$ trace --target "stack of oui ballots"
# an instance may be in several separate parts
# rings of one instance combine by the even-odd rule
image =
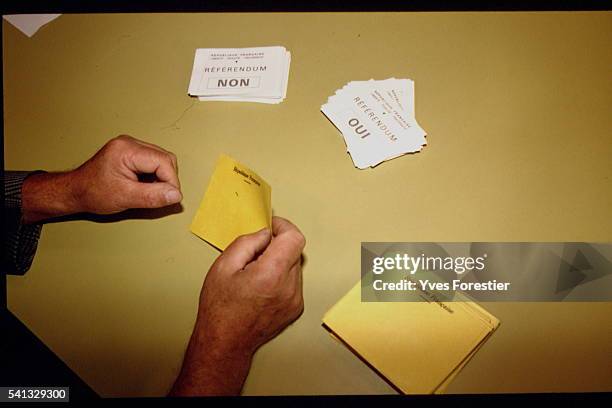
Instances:
[[[188,92],[190,96],[198,97],[200,101],[235,101],[277,104],[283,101],[286,97],[291,53],[281,46],[271,46],[267,47],[239,48],[201,48],[196,51]]]
[[[327,102],[321,106],[321,111],[341,132],[355,167],[362,169],[376,166],[385,161],[410,153],[419,152],[427,143],[425,138],[426,132],[420,127],[415,118],[414,80],[390,78],[385,80],[351,81],[328,98]]]

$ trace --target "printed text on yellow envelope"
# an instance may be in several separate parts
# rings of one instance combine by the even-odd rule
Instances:
[[[204,197],[197,211],[190,228],[192,232],[222,251],[238,236],[254,232],[266,227],[270,228],[272,212],[271,205],[271,189],[268,183],[249,168],[226,155],[222,154],[218,160]]]

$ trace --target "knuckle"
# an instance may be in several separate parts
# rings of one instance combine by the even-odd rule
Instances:
[[[246,235],[240,235],[234,240],[234,244],[239,247],[241,247],[247,244],[248,240],[248,236]]]
[[[305,246],[306,242],[306,240],[304,236],[300,231],[296,230],[288,234],[287,233],[287,238],[291,244],[300,249],[301,250],[303,250]]]
[[[172,152],[164,150],[165,149],[157,150],[151,148],[151,150],[155,150],[159,155],[164,160],[170,163],[172,163],[176,158],[176,156]]]
[[[296,241],[299,246],[303,249],[305,247],[306,243],[306,239],[304,235],[299,231],[296,231],[295,236]]]
[[[112,139],[111,139],[109,143],[117,145],[118,144],[122,144],[127,142],[131,139],[130,136],[123,134],[121,134]]]
[[[214,262],[211,268],[211,270],[224,270],[226,267],[226,257],[224,253],[222,253]]]
[[[127,135],[119,135],[108,142],[106,146],[110,149],[113,150],[121,150],[125,148],[126,146],[130,144],[131,137]]]
[[[225,269],[226,265],[226,260],[224,254],[222,253],[221,255],[217,257],[210,269],[212,271],[221,271]]]

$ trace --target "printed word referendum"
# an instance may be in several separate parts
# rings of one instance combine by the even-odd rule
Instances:
[[[234,67],[230,66],[225,66],[221,67],[205,67],[203,72],[209,72],[213,73],[222,72],[247,72],[266,71],[267,66],[238,66]]]

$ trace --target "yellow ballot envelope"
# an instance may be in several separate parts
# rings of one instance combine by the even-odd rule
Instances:
[[[434,302],[361,302],[361,286],[359,282],[337,303],[324,315],[323,324],[333,337],[345,345],[396,389],[404,394],[418,394],[441,393],[500,324],[499,320],[477,304],[458,294],[460,300],[441,304]]]
[[[218,160],[204,197],[193,219],[190,229],[193,233],[222,251],[237,237],[241,235],[255,232],[266,227],[271,228],[272,209],[271,204],[271,189],[268,183],[246,166],[222,153]]]

